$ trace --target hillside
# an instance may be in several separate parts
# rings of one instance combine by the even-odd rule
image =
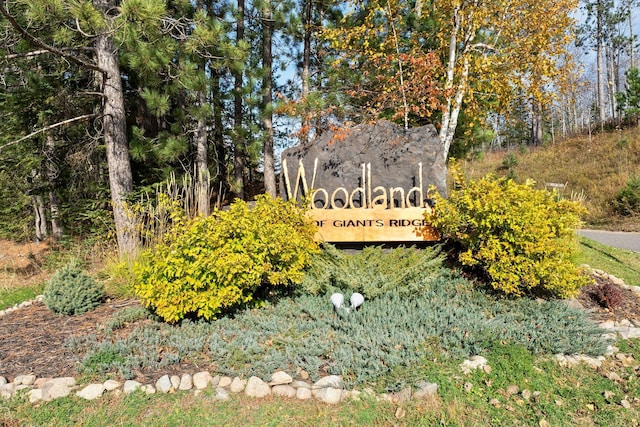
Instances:
[[[633,231],[640,231],[640,217],[622,217],[615,215],[611,207],[611,203],[617,191],[625,186],[628,179],[635,175],[640,176],[640,127],[599,134],[573,137],[540,147],[520,147],[508,150],[491,151],[483,153],[472,160],[463,160],[463,168],[469,177],[477,178],[489,173],[500,175],[511,175],[518,183],[533,178],[537,188],[552,188],[549,183],[563,184],[567,186],[555,190],[564,198],[582,200],[589,213],[584,219],[588,227],[614,230]]]

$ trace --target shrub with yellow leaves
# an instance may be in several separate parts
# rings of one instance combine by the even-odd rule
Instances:
[[[466,180],[458,165],[454,164],[452,168],[454,187],[447,200],[436,194],[436,204],[434,212],[426,217],[445,237],[459,248],[458,258],[462,265],[475,268],[488,278],[493,288],[509,295],[521,296],[525,294],[550,295],[564,298],[576,295],[583,285],[592,280],[571,262],[576,247],[576,229],[580,224],[580,218],[586,211],[580,203],[566,200],[556,200],[553,193],[533,188],[533,182],[518,184],[510,179],[490,175],[475,181]]]

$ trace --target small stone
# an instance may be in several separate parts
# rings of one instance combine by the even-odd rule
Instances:
[[[28,392],[28,399],[30,403],[35,403],[41,401],[43,398],[43,393],[41,389],[33,389]]]
[[[532,398],[533,400],[537,400],[540,397],[541,393],[540,391],[534,391],[532,394]]]
[[[51,400],[68,396],[71,392],[73,387],[77,384],[73,377],[58,377],[50,380],[43,384],[41,388],[43,391],[43,400],[49,401]]]
[[[615,393],[609,390],[605,390],[603,393],[604,398],[608,400],[612,399],[614,397]]]
[[[16,387],[14,383],[8,383],[1,386],[0,387],[0,397],[2,397],[8,399],[12,397],[15,391],[15,387]]]
[[[38,388],[42,388],[43,385],[49,381],[53,379],[51,378],[37,378],[34,384],[35,387]]]
[[[36,377],[35,375],[24,375],[22,379],[22,384],[25,385],[32,385],[35,383]]]
[[[89,384],[81,390],[76,393],[77,396],[86,400],[94,400],[102,396],[105,390],[104,384]]]
[[[633,327],[632,323],[627,319],[623,319],[619,321],[618,324],[619,327]]]
[[[585,404],[586,408],[590,411],[594,411],[595,409],[595,405],[593,404]]]
[[[400,407],[399,406],[396,410],[395,414],[394,414],[397,419],[399,419],[404,418],[406,414],[406,410],[404,408]]]
[[[117,389],[121,387],[121,383],[117,381],[113,380],[108,380],[104,382],[103,385],[106,391],[112,391]]]
[[[541,419],[539,422],[539,427],[550,427],[549,421],[548,423],[545,419]]]
[[[559,399],[556,399],[555,402],[556,406],[563,406],[563,401]]]
[[[283,371],[277,371],[272,374],[271,380],[269,383],[270,386],[272,386],[284,384],[291,384],[293,380],[291,376],[290,375]]]
[[[153,385],[149,384],[148,385],[144,385],[140,388],[144,393],[149,394],[155,394],[157,390],[156,389]]]
[[[326,387],[319,389],[314,393],[312,392],[316,399],[324,403],[331,404],[336,404],[340,402],[342,398],[342,388]]]
[[[271,394],[271,390],[269,386],[263,380],[255,376],[251,376],[248,381],[245,388],[245,394],[250,397],[261,398]]]
[[[183,374],[180,379],[179,388],[179,390],[183,391],[187,391],[192,389],[193,387],[193,383],[192,376],[189,374]]]
[[[296,398],[300,400],[306,400],[311,399],[312,395],[310,388],[297,388],[296,391]]]
[[[603,329],[611,329],[615,328],[615,322],[612,320],[607,320],[609,321],[604,321],[598,324],[599,327]]]
[[[473,384],[469,382],[466,382],[463,386],[463,387],[466,392],[470,392],[472,390],[473,386]]]
[[[438,388],[438,384],[434,383],[430,383],[425,381],[420,381],[417,385],[418,389],[414,392],[413,397],[417,399],[422,399],[436,395]]]
[[[165,375],[158,379],[155,385],[155,388],[158,392],[163,393],[169,393],[173,387],[172,382],[168,375]]]
[[[274,396],[286,397],[287,398],[292,398],[296,397],[297,393],[296,389],[290,385],[288,384],[280,384],[272,387],[271,392]]]
[[[180,382],[180,377],[176,375],[172,375],[170,378],[171,385],[173,389],[173,390],[177,390],[179,388]]]
[[[508,396],[511,396],[517,394],[519,391],[519,387],[516,385],[509,385],[507,388],[506,392]]]
[[[486,365],[482,367],[483,371],[487,374],[490,374],[492,371],[492,367],[490,365]]]
[[[460,365],[461,371],[465,374],[470,374],[471,371],[475,369],[481,369],[487,364],[487,360],[481,356],[477,355],[470,358],[466,360]]]
[[[342,389],[344,387],[343,384],[342,377],[335,375],[329,375],[319,380],[313,384],[312,389],[319,389],[329,387]]]
[[[132,380],[126,380],[123,387],[123,392],[128,395],[132,393],[136,390],[142,386],[142,384],[136,381]]]
[[[531,398],[532,394],[530,390],[526,389],[525,389],[521,392],[521,397],[522,395],[523,399],[528,400]]]
[[[565,300],[565,303],[568,307],[576,309],[583,309],[584,307],[579,301],[574,298],[570,298],[572,299]]]
[[[632,407],[630,403],[627,399],[622,399],[620,403],[625,409],[630,409]]]
[[[499,408],[501,405],[499,400],[495,398],[491,398],[493,399],[490,399],[489,404],[496,408]]]
[[[14,385],[21,385],[22,383],[23,375],[19,375],[15,377],[13,381]]]
[[[0,386],[2,386],[8,383],[7,379],[4,377],[0,376]]]
[[[206,371],[202,371],[204,372],[199,372],[193,375],[193,385],[194,385],[196,389],[201,390],[207,388],[210,383],[211,383],[212,377],[210,373]]]
[[[221,387],[216,387],[216,391],[215,400],[221,401],[225,401],[229,399],[229,394],[226,389],[225,389]]]
[[[219,380],[217,387],[226,388],[230,386],[233,380],[230,376],[222,376]]]
[[[220,382],[221,376],[217,375],[213,377],[212,378],[210,384],[213,387],[218,387]]]
[[[610,274],[609,273],[609,277],[608,277],[611,283],[615,285],[621,286],[625,285],[624,280]]]
[[[389,396],[389,400],[393,403],[396,404],[403,403],[411,399],[412,394],[412,390],[411,387],[407,387],[395,393],[391,393]]]
[[[247,380],[243,380],[238,377],[235,377],[229,387],[229,390],[233,393],[239,393],[243,391],[244,390],[247,383]]]
[[[591,367],[592,368],[596,369],[601,367],[602,365],[602,359],[582,355],[577,358],[581,361],[585,363]]]
[[[630,328],[623,328],[620,330],[618,332],[623,339],[633,339],[640,338],[640,328],[632,327],[628,327]]]
[[[610,356],[611,356],[615,353],[619,351],[620,350],[616,347],[612,345],[609,345],[606,350],[605,355]]]

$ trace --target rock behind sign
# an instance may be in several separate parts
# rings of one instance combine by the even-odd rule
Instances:
[[[433,184],[442,195],[446,194],[446,168],[442,145],[437,134],[435,127],[431,125],[406,130],[398,125],[385,121],[381,121],[375,124],[365,124],[325,134],[309,143],[285,150],[282,155],[283,165],[287,165],[290,183],[295,182],[300,159],[304,166],[307,182],[310,188],[314,175],[314,165],[317,159],[313,188],[324,188],[330,193],[338,187],[355,188],[362,185],[363,164],[371,166],[371,186],[396,187],[407,189],[418,186],[420,182],[419,171],[422,162],[422,180],[425,190]],[[280,180],[282,197],[287,197],[283,175]]]

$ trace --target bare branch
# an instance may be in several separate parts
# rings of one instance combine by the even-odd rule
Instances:
[[[4,6],[0,6],[0,13],[8,20],[12,27],[26,39],[35,45],[45,50],[49,51],[77,64],[100,72],[105,72],[94,64],[80,59],[67,53],[60,49],[49,45],[45,43],[24,29],[19,24]]]
[[[80,116],[62,121],[45,127],[31,133],[19,139],[0,146],[0,150],[12,145],[17,144],[23,141],[39,134],[50,130],[73,122],[95,117],[98,115],[96,114],[88,114],[86,115]]]
[[[29,52],[17,54],[11,54],[1,57],[0,56],[0,60],[7,60],[19,58],[27,58],[37,56],[51,52],[48,50],[43,49],[44,50],[37,50]]]

